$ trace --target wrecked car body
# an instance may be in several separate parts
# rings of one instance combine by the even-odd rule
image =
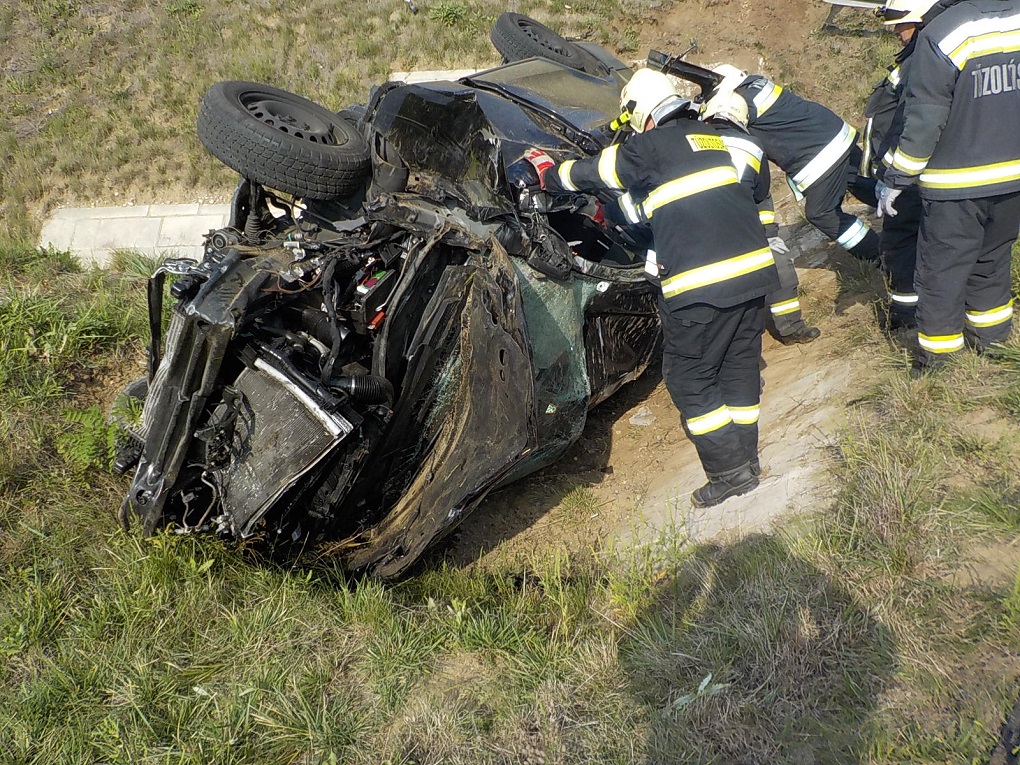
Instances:
[[[605,65],[594,74],[545,59],[529,57],[453,82],[380,85],[367,104],[335,115],[269,86],[234,82],[213,85],[200,113],[198,133],[211,152],[243,175],[233,199],[230,226],[206,235],[202,262],[170,260],[149,280],[151,339],[147,380],[132,392],[142,406],[118,459],[119,470],[134,472],[120,515],[125,525],[136,519],[148,534],[170,525],[260,544],[278,553],[328,552],[350,570],[397,578],[494,490],[554,462],[583,433],[587,411],[644,372],[658,344],[657,291],[644,277],[643,245],[603,222],[590,198],[551,198],[539,190],[522,152],[534,145],[561,159],[597,152],[611,139],[599,129],[615,116],[626,68]]]

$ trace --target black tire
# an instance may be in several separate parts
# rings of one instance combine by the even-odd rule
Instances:
[[[327,200],[349,197],[359,189],[370,173],[370,156],[368,144],[352,124],[325,108],[307,99],[271,86],[241,81],[223,81],[213,85],[203,98],[198,115],[197,131],[200,142],[218,159],[245,177],[267,187],[310,199]]]
[[[490,33],[492,44],[506,62],[514,62],[533,57],[542,57],[581,71],[597,75],[605,75],[605,70],[595,58],[548,27],[525,15],[512,12],[505,12],[498,17]]]

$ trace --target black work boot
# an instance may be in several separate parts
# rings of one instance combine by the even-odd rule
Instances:
[[[756,488],[759,484],[758,478],[752,473],[750,464],[745,463],[737,469],[716,475],[708,475],[709,481],[703,486],[695,490],[691,495],[692,503],[695,507],[702,508],[714,506],[733,496],[744,494]]]
[[[780,335],[778,339],[782,344],[786,345],[810,343],[819,337],[821,333],[818,328],[802,324],[790,333]]]
[[[752,476],[753,476],[757,479],[761,477],[762,471],[759,457],[754,457],[749,464],[749,468]]]
[[[892,331],[902,329],[916,329],[917,325],[915,313],[911,313],[895,311],[890,311],[888,319],[886,323],[886,328]]]

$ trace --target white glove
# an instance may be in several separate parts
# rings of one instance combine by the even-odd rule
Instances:
[[[783,239],[777,236],[768,238],[768,244],[773,252],[779,254],[788,254],[790,250]]]
[[[894,207],[895,202],[902,190],[893,189],[885,185],[882,181],[876,182],[876,193],[878,197],[878,204],[876,212],[878,218],[885,216],[894,217],[898,214]]]

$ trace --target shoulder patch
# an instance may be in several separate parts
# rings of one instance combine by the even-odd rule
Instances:
[[[688,134],[686,138],[693,151],[717,150],[726,151],[726,147],[721,136],[708,134]]]

